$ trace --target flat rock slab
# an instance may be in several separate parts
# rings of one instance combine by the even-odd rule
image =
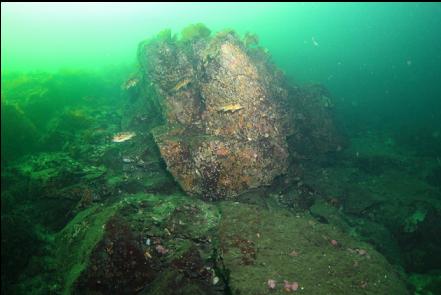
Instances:
[[[390,264],[368,244],[356,241],[333,227],[318,223],[308,215],[293,215],[289,212],[281,210],[271,211],[252,205],[248,205],[230,202],[224,202],[221,206],[222,217],[220,229],[221,252],[225,269],[228,269],[230,275],[228,281],[232,294],[285,294],[284,287],[284,280],[291,282],[298,282],[299,286],[297,293],[305,294],[408,294],[404,285]],[[267,283],[270,278],[277,282],[275,289],[270,290]]]

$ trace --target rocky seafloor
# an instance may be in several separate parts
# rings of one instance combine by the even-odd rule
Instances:
[[[195,25],[186,29],[179,40],[166,31],[139,46],[140,67],[131,75],[128,70],[114,69],[112,75],[75,72],[48,74],[11,75],[2,79],[2,294],[284,294],[290,292],[302,294],[436,294],[440,292],[441,239],[440,164],[434,153],[420,152],[395,133],[349,132],[333,120],[336,108],[331,94],[319,85],[298,86],[288,81],[271,62],[268,54],[251,34],[241,38],[230,30],[211,37],[205,26]],[[115,140],[116,133],[129,130],[134,136],[126,140]]]

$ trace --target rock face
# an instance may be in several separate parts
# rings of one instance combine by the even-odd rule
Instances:
[[[169,170],[186,193],[208,199],[230,199],[248,189],[270,184],[275,177],[286,172],[287,166],[288,150],[286,140],[288,129],[284,107],[288,94],[279,81],[279,72],[274,70],[261,49],[248,49],[233,31],[218,33],[212,40],[205,35],[194,33],[190,39],[176,41],[166,32],[155,39],[141,45],[139,54],[143,73],[154,85],[164,111],[166,125],[156,129],[153,134]]]

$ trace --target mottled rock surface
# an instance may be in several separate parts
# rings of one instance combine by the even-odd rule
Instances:
[[[228,284],[232,294],[286,294],[283,281],[298,282],[298,291],[302,294],[408,294],[405,286],[400,277],[391,265],[370,245],[355,240],[339,230],[329,225],[319,223],[308,214],[300,214],[294,215],[290,212],[276,207],[266,210],[258,206],[227,202],[221,204],[222,217],[219,232],[219,238],[224,268],[229,270],[230,274]],[[267,283],[270,279],[276,281],[275,289],[270,289]]]
[[[208,199],[230,199],[249,189],[270,184],[275,177],[284,173],[287,168],[288,149],[286,139],[288,132],[285,108],[288,93],[282,85],[278,76],[279,72],[274,70],[269,62],[246,47],[233,31],[218,33],[214,38],[202,37],[184,41],[177,41],[170,37],[161,36],[141,46],[140,57],[144,73],[154,85],[163,107],[166,126],[154,131],[154,136],[169,170],[186,193]]]

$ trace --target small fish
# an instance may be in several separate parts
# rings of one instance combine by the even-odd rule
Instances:
[[[139,82],[139,79],[137,78],[132,78],[128,80],[123,84],[123,89],[127,90],[131,88],[136,86]]]
[[[122,157],[124,158],[122,159],[124,163],[130,163],[134,162],[134,160],[130,158],[126,157]]]
[[[239,110],[243,109],[243,105],[242,107],[241,105],[236,103],[237,104],[230,104],[223,106],[219,108],[218,109],[219,112],[231,112],[233,113]]]
[[[319,44],[315,39],[313,36],[311,39],[312,40],[312,44],[316,47],[320,46],[319,45]]]
[[[137,134],[134,132],[121,132],[116,134],[115,134],[112,139],[112,142],[123,142],[129,140],[135,136]]]
[[[172,90],[173,91],[175,92],[188,85],[191,81],[191,79],[187,78],[185,79],[184,79],[177,83]]]

